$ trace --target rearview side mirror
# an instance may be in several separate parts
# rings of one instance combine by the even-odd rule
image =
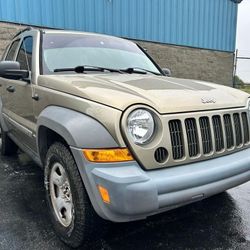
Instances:
[[[29,71],[27,70],[21,70],[20,67],[20,63],[15,61],[1,61],[0,64],[0,77],[17,80],[26,79],[29,77]]]
[[[166,68],[162,68],[162,73],[163,71],[164,75],[170,77],[172,74],[170,69]]]

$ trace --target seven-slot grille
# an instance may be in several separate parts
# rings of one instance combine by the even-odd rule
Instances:
[[[209,154],[212,150],[212,142],[211,131],[210,127],[209,118],[207,117],[201,117],[199,120],[201,135],[202,142],[203,154]]]
[[[184,149],[183,134],[181,122],[180,120],[171,120],[169,123],[170,134],[171,140],[173,157],[175,160],[180,159],[184,157]]]
[[[210,117],[206,116],[200,117],[199,119],[193,118],[188,118],[184,119],[184,124],[180,119],[170,120],[169,123],[169,128],[171,141],[172,151],[172,155],[174,160],[179,160],[183,158],[188,154],[190,158],[199,156],[201,154],[207,155],[213,152],[220,152],[226,149],[231,149],[234,147],[238,147],[249,142],[250,141],[249,130],[249,125],[247,113],[243,111],[243,113],[226,114],[222,116],[218,115],[214,115]],[[186,151],[185,150],[185,141],[187,146]]]
[[[240,117],[238,113],[234,113],[236,114],[233,114],[234,124],[235,128],[236,140],[236,146],[239,146],[242,142],[242,137],[241,124]]]
[[[248,119],[247,115],[244,111],[244,113],[242,113],[242,120],[244,131],[243,129],[244,137],[244,143],[247,143],[249,140],[249,134]]]
[[[224,142],[222,126],[221,120],[220,116],[216,115],[217,116],[213,116],[212,119],[214,134],[215,146],[216,152],[218,152],[224,149]]]
[[[223,116],[225,129],[226,139],[227,145],[227,149],[233,148],[234,144],[233,128],[232,125],[231,116],[228,114],[227,114]]]
[[[196,120],[193,118],[189,118],[185,120],[185,125],[187,137],[188,146],[189,154],[190,157],[194,157],[194,156],[198,155],[199,151],[199,143],[197,131]]]

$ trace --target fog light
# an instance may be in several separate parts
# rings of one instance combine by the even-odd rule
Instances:
[[[107,189],[99,185],[98,184],[98,189],[100,193],[102,199],[104,203],[110,204],[110,197]]]

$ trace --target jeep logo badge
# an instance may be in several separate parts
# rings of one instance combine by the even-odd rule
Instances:
[[[212,103],[216,103],[216,99],[212,97],[203,97],[202,96],[201,101],[203,104]]]

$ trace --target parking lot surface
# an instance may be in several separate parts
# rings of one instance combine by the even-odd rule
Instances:
[[[250,182],[241,186],[228,191],[200,202],[152,217],[146,220],[137,222],[121,224],[111,224],[107,233],[102,239],[98,238],[86,249],[202,249],[250,249]],[[24,153],[19,153],[17,156],[0,158],[0,249],[56,249],[70,249],[57,239],[54,233],[47,215],[46,209],[45,195],[43,187],[43,171],[37,166]]]

